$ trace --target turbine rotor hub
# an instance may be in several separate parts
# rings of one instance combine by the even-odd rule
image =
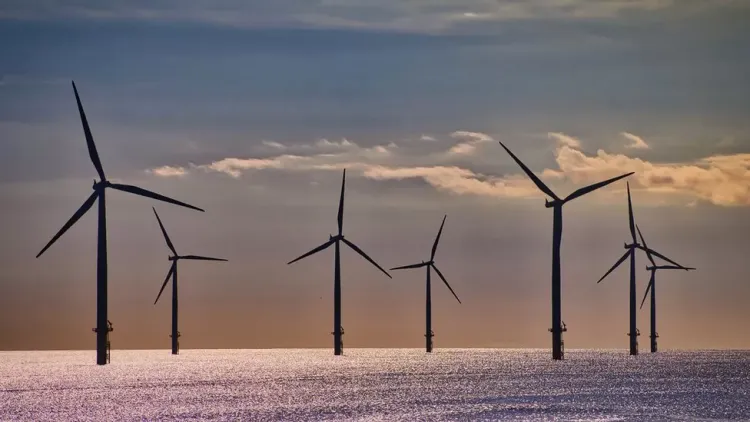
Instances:
[[[549,199],[545,199],[545,207],[548,208],[552,208],[557,206],[561,206],[565,203],[564,202],[563,200],[554,200],[550,201]]]
[[[98,181],[94,180],[92,188],[94,190],[101,190],[109,186],[111,183],[107,180]]]

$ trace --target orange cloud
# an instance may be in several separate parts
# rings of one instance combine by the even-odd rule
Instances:
[[[269,158],[228,158],[192,168],[224,173],[236,178],[241,176],[244,171],[273,169],[291,171],[339,170],[347,168],[373,180],[399,180],[420,178],[439,190],[452,193],[496,197],[541,197],[542,193],[521,173],[509,175],[489,175],[478,173],[468,168],[444,164],[445,157],[463,150],[465,156],[475,152],[475,144],[488,142],[492,139],[483,134],[461,131],[451,135],[472,138],[470,142],[457,144],[442,153],[417,157],[421,164],[411,166],[403,162],[415,159],[400,155],[396,144],[363,148],[347,140],[337,143],[337,154],[320,153],[307,156],[285,155]],[[686,163],[655,163],[621,154],[611,154],[599,149],[595,155],[588,155],[580,150],[581,141],[563,133],[551,132],[547,135],[559,144],[554,154],[558,168],[542,169],[541,177],[556,184],[585,185],[633,171],[630,181],[633,188],[664,194],[674,193],[723,206],[750,206],[750,154],[717,155]],[[189,172],[187,168],[165,166],[149,170],[152,175],[163,177],[183,176]],[[333,143],[326,141],[324,146],[331,147]],[[425,160],[440,160],[431,164]]]

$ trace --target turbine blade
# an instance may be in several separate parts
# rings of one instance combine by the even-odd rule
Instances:
[[[176,263],[176,261],[173,261],[173,262],[163,284],[162,285],[160,290],[154,303],[154,305],[157,303],[160,297],[171,277],[175,269]]]
[[[437,267],[433,264],[431,264],[431,267],[435,270],[438,275],[448,288],[457,300],[460,304],[461,303],[460,299],[458,297],[443,275]]]
[[[387,276],[392,279],[392,276],[380,266],[371,258],[364,252],[361,249],[351,242],[344,238],[340,239],[351,248],[375,266],[380,270]]]
[[[619,259],[597,282],[597,284],[599,283],[618,267],[620,264],[626,260],[630,253],[630,250],[627,250],[623,256]]]
[[[579,189],[575,191],[571,194],[566,197],[564,201],[567,202],[577,198],[600,188],[610,184],[621,179],[630,176],[635,172],[631,172],[603,181],[595,183]]]
[[[90,196],[74,214],[57,233],[53,237],[36,256],[37,259],[40,256],[59,238],[73,225],[90,209],[96,200],[98,196],[98,191],[94,191]]]
[[[340,197],[337,219],[338,225],[338,234],[340,235],[342,234],[343,226],[344,199],[345,185],[346,169],[343,170],[342,183]]]
[[[84,132],[91,161],[95,167],[101,181],[106,180],[102,165],[98,154],[95,145],[85,113],[74,81],[72,81],[72,84],[77,103],[78,109]]]
[[[629,226],[632,238],[632,241],[634,244],[637,243],[636,233],[634,219],[632,204],[630,191],[629,186],[629,182],[627,182],[628,203],[629,217]]]
[[[108,186],[115,189],[126,192],[146,197],[181,206],[203,212],[205,211],[202,209],[188,204],[165,196],[142,188],[130,185],[112,183]]]
[[[431,253],[431,256],[430,260],[433,260],[435,255],[436,251],[441,235],[447,215],[445,215],[441,224],[440,228],[433,245]]]
[[[407,265],[398,267],[390,268],[390,270],[396,270],[407,269],[420,268],[429,265],[429,263],[423,262],[422,263]]]
[[[225,259],[217,258],[201,256],[193,255],[186,255],[180,257],[181,259],[194,260],[216,261],[226,262],[229,260]]]
[[[685,267],[668,258],[662,254],[652,249],[648,249],[648,250],[652,255],[657,257],[674,265],[683,268]]]
[[[648,285],[643,298],[642,302],[640,306],[641,310],[643,306],[650,290],[652,289],[655,276],[655,272],[653,269],[651,272],[651,277]]]
[[[637,228],[638,234],[639,235],[641,239],[641,243],[643,244],[643,249],[646,253],[649,260],[652,264],[652,265],[656,266],[656,264],[653,258],[652,254],[653,250],[652,252],[648,247],[642,234],[638,226]]]
[[[548,195],[556,200],[561,199],[555,195],[553,191],[542,182],[538,177],[509,150],[501,141],[500,144],[506,151],[522,169],[541,191]]]
[[[291,261],[287,263],[288,265],[314,254],[327,248],[331,245],[337,240],[334,239],[330,239],[330,240],[321,245],[306,253]]]
[[[178,254],[173,245],[161,221],[159,216],[154,207],[152,207],[153,210],[158,222],[164,237],[167,245],[171,251],[172,251],[175,256],[178,255]]]
[[[665,265],[656,267],[657,269],[676,270],[683,270],[687,271],[691,270],[695,270],[696,269],[692,267],[688,267],[669,265]]]

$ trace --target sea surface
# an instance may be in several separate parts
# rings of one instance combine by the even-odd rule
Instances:
[[[9,421],[250,420],[342,420],[387,421],[518,420],[612,421],[719,420],[750,420],[750,351],[668,351],[631,357],[623,350],[568,350],[565,361],[553,362],[548,350],[524,349],[439,349],[430,355],[419,349],[347,349],[344,356],[334,357],[329,349],[276,349],[268,350],[183,350],[177,357],[164,350],[113,350],[111,365],[96,366],[94,351],[0,352],[0,420]]]

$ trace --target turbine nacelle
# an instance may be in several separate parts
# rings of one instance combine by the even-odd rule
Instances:
[[[110,186],[111,184],[108,180],[104,180],[98,181],[94,180],[93,183],[92,189],[96,191],[99,191],[104,189]]]
[[[545,198],[545,207],[548,208],[552,208],[556,206],[561,206],[566,202],[565,200],[557,199],[550,201],[549,199]]]
[[[178,256],[168,256],[168,260],[171,261],[176,261],[180,259],[180,257]]]

